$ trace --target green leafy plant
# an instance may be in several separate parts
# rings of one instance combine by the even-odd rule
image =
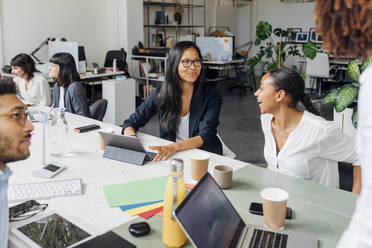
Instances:
[[[321,101],[325,104],[333,103],[335,108],[336,112],[342,112],[354,102],[357,98],[360,86],[359,78],[362,71],[368,67],[368,65],[372,64],[372,55],[363,62],[361,68],[360,72],[359,67],[357,61],[353,60],[349,62],[346,74],[353,82],[350,84],[345,85],[337,89],[331,90]],[[357,110],[357,106],[353,107],[352,122],[354,127],[357,127],[358,114]]]
[[[280,68],[289,56],[301,56],[298,44],[291,44],[285,41],[290,34],[289,32],[280,28],[272,29],[272,25],[267,22],[260,21],[257,25],[256,30],[256,39],[254,45],[259,47],[258,53],[247,62],[250,74],[252,74],[255,66],[260,63],[263,64],[264,68],[268,71],[275,68]],[[316,55],[316,46],[313,42],[310,42],[302,44],[302,48],[303,54],[311,59],[314,59]],[[279,42],[274,41],[278,39],[274,37],[274,36],[279,37]]]

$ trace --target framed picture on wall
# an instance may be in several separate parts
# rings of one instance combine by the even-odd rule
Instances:
[[[314,28],[310,28],[309,36],[310,34],[309,39],[309,41],[316,43],[317,36],[316,35]]]
[[[309,41],[316,43],[323,43],[321,35],[316,34],[316,33],[314,28],[310,28],[309,37]]]
[[[319,44],[323,43],[322,37],[320,34],[316,36],[316,43],[321,43]]]
[[[304,43],[308,42],[309,38],[309,32],[299,32],[297,33],[296,34],[296,40],[294,40],[298,43]]]
[[[287,28],[287,33],[288,31],[289,35],[286,39],[286,42],[295,42],[296,38],[296,35],[297,33],[302,31],[302,28]]]

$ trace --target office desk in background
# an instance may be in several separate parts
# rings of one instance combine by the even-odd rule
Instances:
[[[135,86],[135,82],[133,79],[121,78],[117,79],[113,79],[113,77],[124,75],[124,71],[119,71],[115,72],[107,71],[106,73],[96,74],[80,74],[81,82],[86,89],[88,94],[88,89],[90,86],[90,98],[88,95],[88,99],[91,105],[95,100],[102,98],[107,100],[108,104],[105,116],[103,121],[106,122],[117,125],[121,125],[125,119],[127,119],[135,110],[135,93],[136,95]],[[95,98],[94,95],[94,86],[101,85],[99,96]],[[12,74],[1,74],[6,78],[12,78],[15,76]],[[52,78],[47,78],[48,82],[53,82]]]
[[[113,229],[115,232],[139,247],[163,247],[161,239],[162,226],[160,217],[152,217],[149,221],[153,231],[147,236],[139,238],[132,237],[128,231],[128,224],[144,220],[131,216],[117,208],[109,208],[102,190],[102,185],[126,182],[169,175],[169,161],[151,162],[143,166],[137,166],[103,158],[100,151],[97,130],[81,134],[72,132],[67,136],[65,147],[71,154],[69,157],[58,159],[69,167],[54,179],[82,178],[84,195],[79,196],[51,199],[46,201],[49,205],[47,211],[37,216],[39,218],[52,210],[77,221],[81,221],[87,224],[99,234]],[[343,231],[349,223],[354,207],[357,196],[351,193],[317,184],[312,182],[287,176],[261,168],[236,160],[210,153],[211,156],[209,170],[212,174],[214,166],[222,164],[232,166],[234,170],[234,182],[232,188],[224,191],[245,222],[263,226],[263,216],[251,215],[248,211],[250,203],[254,201],[260,202],[260,191],[267,187],[281,187],[289,192],[288,205],[294,209],[294,219],[286,221],[286,229],[302,232],[312,235],[320,240],[319,247],[335,247]],[[42,179],[32,177],[30,173],[41,165],[41,140],[42,132],[40,123],[35,123],[35,134],[31,141],[31,156],[26,160],[8,164],[14,173],[10,179],[10,184],[43,181]],[[66,113],[66,117],[70,128],[95,123],[99,124],[102,128],[113,127],[116,133],[122,131],[120,127],[100,122],[84,117]],[[190,164],[189,157],[196,151],[195,149],[176,153],[173,158],[183,158],[185,167],[184,172],[185,183],[195,183],[191,178]],[[138,136],[147,149],[149,145],[165,145],[171,142],[145,134],[139,133]],[[10,234],[11,247],[26,247],[14,235]],[[30,108],[30,110],[41,109],[48,110],[44,107]],[[10,227],[20,223],[10,223]],[[191,247],[189,242],[186,247]]]
[[[92,79],[100,79],[106,77],[116,76],[119,75],[123,75],[125,74],[124,71],[118,71],[114,72],[110,71],[106,71],[108,72],[97,74],[95,74],[91,73],[92,74],[84,73],[80,74],[80,78],[83,80]],[[2,76],[6,78],[14,78],[15,76],[13,74],[9,73],[1,73]],[[43,76],[47,78],[48,82],[53,82],[53,79],[51,78],[47,75],[43,74]]]

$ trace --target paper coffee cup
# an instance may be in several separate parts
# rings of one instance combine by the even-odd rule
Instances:
[[[102,136],[98,133],[100,148],[101,150],[105,150],[106,146],[106,144]],[[114,133],[114,128],[107,128],[102,130],[101,131],[101,132]]]
[[[267,188],[260,192],[261,194],[263,206],[264,222],[267,227],[274,228],[283,228],[285,224],[286,207],[288,198],[289,196],[288,192],[279,188]]]
[[[213,176],[220,188],[225,189],[230,188],[232,184],[232,177],[233,171],[232,167],[224,165],[216,165],[214,169]]]
[[[208,165],[210,156],[208,153],[204,152],[196,152],[198,153],[194,153],[190,158],[191,171],[192,179],[199,181],[204,175],[208,170]]]

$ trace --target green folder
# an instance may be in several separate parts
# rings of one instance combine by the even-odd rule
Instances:
[[[163,200],[167,181],[168,177],[162,177],[130,182],[126,183],[107,185],[103,186],[103,190],[107,200],[108,204],[112,207],[116,207],[124,205],[133,204],[137,204],[146,202]]]

